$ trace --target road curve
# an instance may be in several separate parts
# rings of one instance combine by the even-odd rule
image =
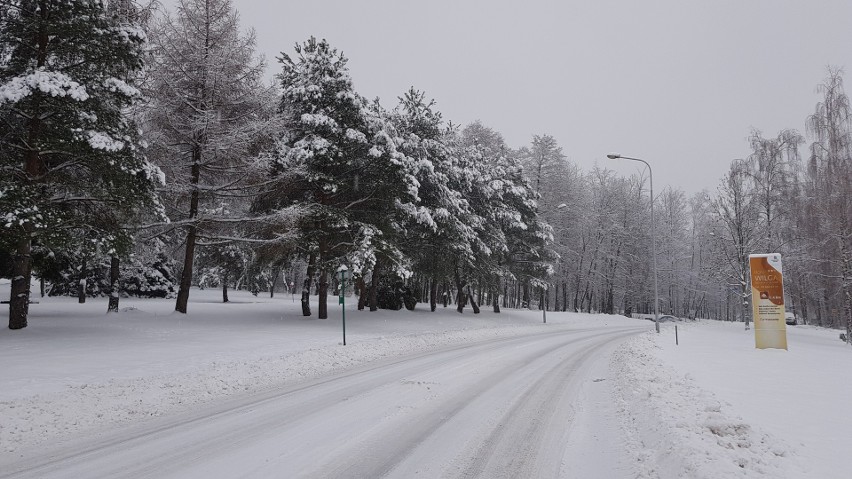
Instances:
[[[237,477],[321,477],[325,478],[424,477],[490,478],[541,477],[579,477],[606,469],[607,477],[632,476],[619,452],[613,405],[608,402],[607,366],[612,349],[629,336],[647,329],[640,326],[550,330],[546,333],[487,341],[377,362],[347,372],[230,401],[104,435],[52,446],[40,454],[6,466],[0,478]]]

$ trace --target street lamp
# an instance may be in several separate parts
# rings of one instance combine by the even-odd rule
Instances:
[[[649,171],[650,194],[651,202],[652,242],[653,269],[654,281],[654,304],[655,324],[656,332],[660,333],[658,303],[658,289],[656,247],[656,238],[654,212],[654,206],[653,183],[652,170],[650,164],[644,160],[637,158],[623,156],[617,153],[611,153],[606,155],[610,160],[621,159],[641,162],[647,166]]]

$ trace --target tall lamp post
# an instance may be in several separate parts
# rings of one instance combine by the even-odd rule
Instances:
[[[606,157],[613,160],[621,159],[641,162],[646,165],[649,171],[650,193],[651,202],[652,242],[653,271],[654,281],[654,305],[655,325],[656,333],[660,332],[658,304],[658,282],[656,250],[656,239],[654,211],[653,179],[651,165],[644,160],[637,158],[623,156],[617,153],[609,153]]]

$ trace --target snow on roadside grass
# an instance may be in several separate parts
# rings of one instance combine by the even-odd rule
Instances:
[[[202,403],[235,395],[255,393],[275,386],[313,378],[386,357],[422,352],[456,344],[542,332],[542,326],[504,326],[495,328],[444,331],[377,338],[342,347],[315,348],[283,355],[267,356],[248,361],[230,359],[215,361],[203,368],[177,375],[161,375],[91,384],[69,385],[64,391],[0,401],[0,454],[7,454],[51,439],[55,439],[105,426],[127,423],[180,411]]]
[[[722,402],[711,392],[703,389],[690,377],[679,374],[660,360],[656,333],[646,333],[627,341],[613,356],[611,364],[616,379],[615,394],[628,446],[635,457],[642,478],[687,477],[691,478],[800,477],[802,470],[791,448],[778,438],[769,435],[757,426],[748,424],[732,413],[730,405]]]

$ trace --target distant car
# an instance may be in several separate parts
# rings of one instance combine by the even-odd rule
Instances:
[[[785,321],[787,325],[797,325],[797,319],[794,313],[790,312],[786,312],[785,315]]]
[[[661,322],[682,321],[681,318],[669,315],[660,315],[658,321]]]

